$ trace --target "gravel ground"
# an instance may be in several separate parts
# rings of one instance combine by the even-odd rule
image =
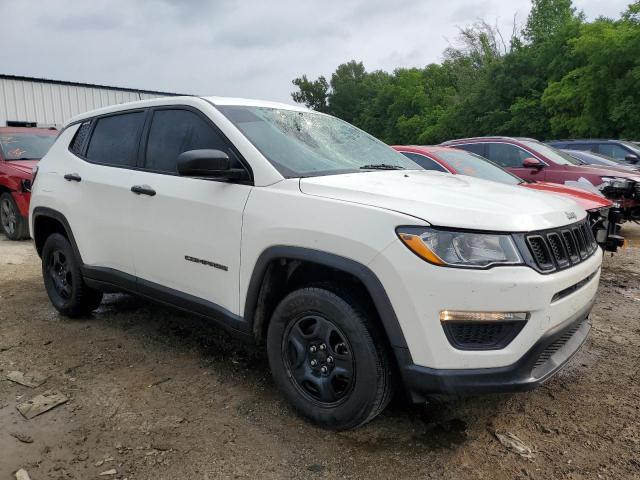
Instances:
[[[409,406],[396,402],[369,425],[352,432],[336,433],[316,429],[295,416],[274,389],[264,352],[235,340],[201,320],[125,295],[107,295],[102,307],[90,319],[70,320],[59,316],[46,297],[41,278],[39,261],[30,242],[13,243],[0,238],[0,479],[9,479],[19,467],[27,470],[33,480],[110,478],[127,479],[312,478],[444,478],[459,479],[570,478],[640,478],[640,229],[636,226],[622,230],[631,240],[631,247],[613,257],[606,255],[599,296],[592,315],[594,327],[586,346],[557,377],[531,393],[438,399],[425,405]],[[47,390],[63,393],[68,402],[28,421],[15,406]],[[39,372],[49,377],[42,386],[31,388],[6,380],[7,373],[14,371]],[[515,434],[532,452],[529,459],[511,451],[498,441],[496,434]]]

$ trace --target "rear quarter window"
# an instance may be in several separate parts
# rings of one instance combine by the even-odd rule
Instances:
[[[70,151],[75,154],[79,156],[83,156],[88,138],[90,133],[91,123],[90,121],[86,121],[81,124],[73,138],[69,146]]]

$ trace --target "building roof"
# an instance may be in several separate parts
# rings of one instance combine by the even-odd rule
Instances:
[[[131,92],[146,94],[168,96],[173,96],[188,95],[179,93],[165,92],[150,90],[110,86],[95,84],[84,83],[56,80],[44,78],[31,77],[0,74],[0,80],[6,80],[21,81],[42,83],[89,88],[95,88]]]

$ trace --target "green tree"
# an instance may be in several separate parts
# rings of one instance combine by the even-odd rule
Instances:
[[[295,102],[304,104],[309,108],[322,112],[328,111],[327,99],[329,87],[325,77],[321,76],[317,79],[313,81],[309,81],[306,75],[302,75],[302,77],[294,79],[292,83],[298,87],[299,91],[292,93],[292,97]]]
[[[640,1],[633,2],[618,20],[600,18],[590,23],[573,6],[570,0],[532,0],[532,7],[524,28],[506,37],[494,27],[482,21],[461,29],[457,41],[444,52],[444,62],[420,68],[398,69],[390,73],[381,71],[368,72],[362,63],[353,60],[338,66],[328,83],[323,76],[310,82],[305,75],[293,81],[299,90],[292,94],[294,100],[317,110],[327,112],[353,123],[388,143],[435,144],[450,138],[479,135],[506,135],[529,136],[543,139],[558,136],[622,136],[640,138]]]

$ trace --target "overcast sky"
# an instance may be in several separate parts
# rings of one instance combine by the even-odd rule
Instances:
[[[499,25],[503,32],[510,33],[514,16],[520,25],[526,20],[530,0],[341,0],[286,0],[214,0],[140,0],[78,1],[66,0],[30,1],[0,0],[0,13],[3,41],[0,50],[0,73],[109,85],[204,95],[238,96],[291,102],[292,79],[305,73],[312,78],[322,74],[329,76],[338,64],[353,59],[362,60],[368,70],[424,65],[441,61],[443,50],[455,40],[457,29],[481,18]],[[591,18],[603,15],[616,18],[631,0],[574,0],[574,4]]]

